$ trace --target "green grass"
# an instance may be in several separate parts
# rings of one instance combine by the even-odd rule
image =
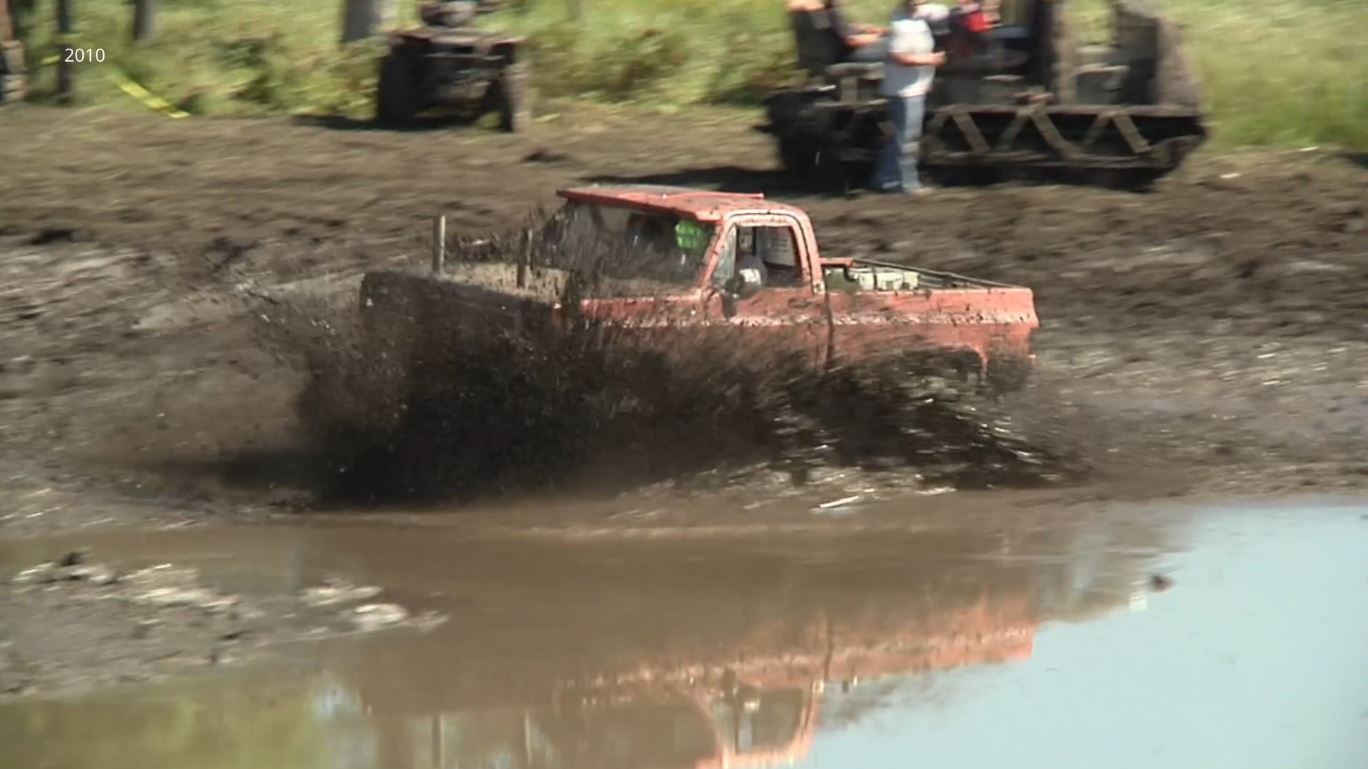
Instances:
[[[1368,147],[1368,6],[1361,0],[1292,0],[1280,3],[1250,3],[1243,0],[1167,0],[1162,7],[1183,26],[1188,54],[1200,77],[1216,140],[1224,146],[1265,145],[1329,145],[1360,149]],[[1078,29],[1100,41],[1106,38],[1108,12],[1105,0],[1074,0],[1073,11]]]
[[[154,41],[134,46],[131,40],[131,6],[123,0],[76,1],[74,46],[104,49],[107,61],[74,65],[78,100],[85,102],[135,102],[115,86],[115,74],[122,74],[169,102],[193,114],[258,114],[280,112],[330,112],[353,114],[367,109],[373,95],[375,62],[383,47],[378,41],[339,46],[340,2],[313,0],[159,0]],[[29,88],[40,99],[52,96],[57,45],[51,20],[51,2],[39,2],[41,14],[25,20],[30,29],[28,39],[30,65],[39,64]]]
[[[337,45],[342,0],[161,0],[156,42],[136,49],[128,40],[131,12],[124,0],[82,0],[77,3],[78,45],[105,48],[108,62],[78,68],[79,87],[85,100],[132,102],[107,77],[116,69],[191,113],[256,114],[286,111],[367,114],[371,102],[378,44]],[[780,0],[582,0],[586,20],[576,25],[567,18],[567,0],[514,0],[515,5],[483,22],[527,34],[535,47],[538,92],[543,96],[677,105],[752,104],[763,91],[791,77],[791,42]],[[1244,0],[1167,0],[1165,9],[1186,27],[1189,53],[1201,76],[1219,145],[1317,145],[1368,149],[1368,36],[1361,34],[1368,16],[1363,0],[1291,0],[1282,4],[1252,4]],[[1106,37],[1106,0],[1075,0],[1071,12],[1085,39]],[[29,42],[40,56],[53,54],[50,18],[40,18]],[[877,22],[887,16],[890,0],[853,0],[859,17]],[[39,68],[35,85],[40,97],[52,79],[51,68]],[[401,19],[412,20],[414,3],[400,0]],[[45,14],[51,3],[38,3]]]

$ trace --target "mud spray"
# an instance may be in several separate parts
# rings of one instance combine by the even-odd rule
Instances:
[[[354,294],[331,300],[299,300],[284,314],[276,307],[273,338],[307,365],[308,383],[297,405],[317,462],[320,496],[349,504],[480,497],[511,491],[605,485],[619,491],[664,481],[744,483],[757,473],[781,472],[800,484],[825,468],[850,467],[955,488],[1030,486],[1076,479],[1084,472],[1081,464],[1064,453],[1032,445],[988,399],[955,391],[938,377],[891,359],[819,372],[802,359],[774,357],[759,365],[722,337],[692,337],[687,345],[648,346],[604,326],[583,322],[559,330],[531,328],[514,331],[470,317],[410,340],[364,332]],[[566,233],[564,222],[535,218],[511,236],[456,242],[452,250],[460,260],[514,264],[520,257],[573,275],[565,297],[601,288],[639,255]],[[643,274],[639,260],[630,272]]]

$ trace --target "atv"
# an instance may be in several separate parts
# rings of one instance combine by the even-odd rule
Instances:
[[[420,8],[421,26],[390,33],[387,52],[380,65],[376,110],[377,122],[390,127],[410,127],[422,113],[432,110],[454,111],[470,121],[488,113],[498,114],[500,129],[508,133],[522,131],[530,116],[530,86],[528,64],[520,59],[523,39],[477,28],[473,24],[478,14],[491,12],[497,5],[471,0],[425,3]]]

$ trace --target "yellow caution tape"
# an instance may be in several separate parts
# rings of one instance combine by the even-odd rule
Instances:
[[[189,113],[180,110],[135,82],[117,68],[112,68],[112,77],[115,83],[121,90],[137,99],[150,109],[161,112],[171,118],[176,119],[188,117]],[[60,63],[60,55],[52,55],[41,60],[41,65],[46,66],[54,65]]]
[[[176,119],[188,117],[189,113],[178,109],[161,98],[150,92],[129,78],[121,71],[114,69],[112,77],[120,89],[142,102],[148,108],[161,112],[171,118]]]

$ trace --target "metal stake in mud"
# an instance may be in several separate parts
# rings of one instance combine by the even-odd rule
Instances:
[[[446,237],[446,223],[444,214],[434,217],[433,223],[432,268],[433,273],[440,273],[444,270]]]

